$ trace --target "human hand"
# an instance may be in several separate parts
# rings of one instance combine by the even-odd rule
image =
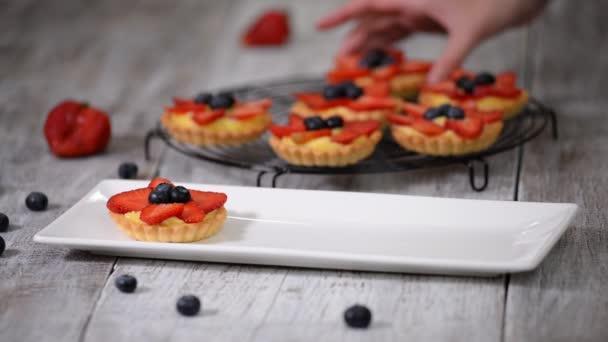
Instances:
[[[437,60],[428,76],[427,83],[434,83],[446,78],[452,70],[460,66],[468,54],[485,39],[508,28],[525,24],[538,15],[547,0],[353,0],[320,20],[317,25],[320,30],[330,29],[352,20],[357,22],[356,26],[349,32],[338,53],[343,54],[387,46],[416,32],[442,32],[448,35],[447,45],[441,55]]]

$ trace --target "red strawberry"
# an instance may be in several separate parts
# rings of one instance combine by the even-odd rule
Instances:
[[[350,131],[356,133],[360,135],[369,135],[380,128],[381,124],[380,121],[374,120],[366,120],[362,121],[349,121],[344,124],[344,130]]]
[[[458,89],[453,81],[449,80],[445,80],[440,82],[428,85],[423,85],[422,90],[444,94],[448,96],[452,96],[456,94],[458,94]]]
[[[406,125],[408,126],[412,124],[415,120],[415,118],[409,115],[403,115],[391,113],[387,115],[387,120],[393,124],[400,125]]]
[[[223,206],[227,200],[226,194],[222,193],[201,191],[193,190],[189,190],[193,201],[197,204],[198,207],[206,213],[208,213]]]
[[[179,217],[182,213],[184,209],[184,203],[171,203],[169,204],[152,204],[147,206],[141,211],[140,218],[143,221],[151,225],[160,223],[165,220],[172,217]]]
[[[481,119],[485,124],[501,121],[504,115],[504,113],[499,111],[483,111],[469,110],[468,112],[467,110],[467,115],[473,117],[477,117]]]
[[[379,80],[388,80],[395,76],[395,75],[399,74],[401,66],[398,64],[389,64],[391,65],[387,65],[374,69],[373,73],[373,77]]]
[[[111,130],[111,125],[108,115],[104,112],[74,101],[68,100],[61,103],[52,109],[47,117],[44,128],[44,133],[48,144],[52,152],[59,157],[77,157],[95,154],[104,150],[110,140]]]
[[[352,53],[350,54],[341,54],[336,56],[335,58],[336,70],[349,70],[361,68],[359,64],[362,57],[362,53]]]
[[[294,131],[292,127],[287,126],[283,126],[271,125],[269,128],[270,132],[275,136],[280,138],[284,137],[289,136],[294,133]]]
[[[291,127],[293,131],[305,131],[306,129],[305,123],[303,118],[296,114],[290,114],[289,117],[289,127]]]
[[[364,92],[366,96],[371,97],[378,98],[382,98],[390,96],[390,85],[388,82],[384,81],[375,81],[364,87]]]
[[[475,74],[472,73],[464,70],[465,69],[455,69],[450,75],[450,79],[454,81],[455,81],[462,77],[467,77],[471,79],[473,79],[475,78]]]
[[[480,135],[483,128],[483,124],[482,120],[478,117],[472,117],[468,116],[463,120],[446,120],[446,127],[450,129],[460,136],[464,138],[472,139],[476,138]]]
[[[261,46],[282,45],[287,41],[289,34],[288,14],[282,10],[271,10],[262,14],[247,30],[242,37],[243,44],[247,46]]]
[[[343,69],[336,69],[329,72],[326,75],[328,82],[332,84],[354,79],[366,76],[371,72],[367,69],[356,67],[357,68]]]
[[[174,107],[166,108],[167,111],[178,114],[184,114],[189,112],[204,111],[208,108],[205,104],[200,104],[196,103],[192,100],[179,98],[173,98]]]
[[[143,188],[134,190],[120,193],[113,196],[109,199],[106,205],[109,210],[114,213],[121,214],[133,211],[140,211],[149,205],[148,198],[149,194],[151,193],[152,189],[148,188]]]
[[[428,107],[419,104],[409,103],[403,103],[402,108],[410,115],[417,118],[422,118],[427,110],[428,110]]]
[[[330,129],[321,129],[319,130],[308,131],[302,132],[297,132],[292,134],[291,137],[293,141],[297,144],[302,144],[314,139],[325,136],[331,136],[332,134],[332,130]]]
[[[197,223],[202,221],[205,217],[205,212],[201,209],[199,207],[196,202],[192,201],[186,203],[180,216],[180,219],[187,223]]]
[[[423,119],[417,119],[412,123],[411,127],[424,134],[429,136],[433,136],[438,135],[444,132],[445,128],[430,121]]]
[[[390,110],[396,108],[396,103],[394,99],[389,97],[380,98],[374,97],[370,97],[365,95],[347,105],[347,107],[355,111],[380,110]]]
[[[341,132],[337,134],[332,136],[331,140],[334,142],[344,144],[348,144],[355,140],[356,138],[360,136],[361,135],[357,133],[352,131],[346,130],[342,130]]]
[[[297,93],[293,95],[300,101],[304,103],[311,108],[319,110],[322,109],[326,109],[339,106],[344,106],[354,102],[350,99],[343,98],[332,100],[326,100],[322,94],[316,93]]]
[[[192,119],[197,123],[200,125],[206,125],[224,116],[225,110],[221,109],[220,110],[208,111],[197,111],[193,113]]]
[[[162,183],[167,183],[171,185],[173,185],[174,184],[170,181],[164,178],[160,177],[154,177],[156,178],[152,179],[148,186],[148,188],[154,189],[157,186]]]
[[[515,73],[513,72],[505,72],[496,76],[496,84],[505,87],[515,87],[517,78]]]
[[[408,60],[404,63],[403,63],[401,68],[402,72],[407,73],[424,73],[429,72],[432,67],[433,64],[431,62],[421,61]]]

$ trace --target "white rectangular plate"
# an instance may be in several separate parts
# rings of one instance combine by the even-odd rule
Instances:
[[[216,235],[206,240],[194,243],[160,243],[135,241],[120,231],[109,217],[105,204],[109,197],[120,192],[146,186],[148,181],[103,180],[76,204],[34,237],[35,242],[58,245],[104,254],[139,257],[339,269],[397,272],[489,275],[530,270],[536,267],[569,225],[577,209],[576,204],[468,200],[380,194],[259,188],[194,184],[182,184],[189,188],[225,192],[228,196],[227,208],[229,216],[222,230]]]

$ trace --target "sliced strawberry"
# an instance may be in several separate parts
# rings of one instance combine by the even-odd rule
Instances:
[[[247,46],[262,46],[283,45],[287,40],[290,32],[287,12],[282,10],[269,10],[256,19],[256,20],[247,30],[242,37],[243,44]]]
[[[376,81],[369,84],[364,87],[364,93],[366,96],[379,98],[386,97],[390,96],[390,85],[388,82],[384,81]]]
[[[271,125],[269,128],[270,132],[275,136],[280,138],[290,136],[294,133],[294,129],[293,128],[289,126],[285,126]]]
[[[454,82],[450,80],[447,80],[428,85],[424,85],[421,90],[444,94],[448,96],[452,96],[458,93],[458,90]]]
[[[179,217],[182,220],[187,223],[197,223],[202,221],[205,217],[205,212],[198,206],[196,202],[190,201],[184,205],[183,211]]]
[[[429,136],[433,136],[438,135],[444,132],[445,128],[430,121],[423,119],[417,119],[412,123],[411,127],[424,134]]]
[[[206,213],[208,213],[223,206],[227,200],[227,195],[223,193],[213,192],[209,192],[193,190],[189,190],[193,201],[197,204],[198,207]]]
[[[320,110],[335,107],[348,105],[354,101],[350,99],[343,98],[332,100],[326,100],[322,94],[316,93],[295,93],[294,97],[306,104],[309,108]]]
[[[469,110],[468,112],[467,110],[467,115],[472,117],[476,117],[480,118],[483,122],[487,124],[495,122],[501,121],[504,115],[504,113],[499,111],[483,111]]]
[[[298,131],[305,131],[306,127],[304,122],[304,118],[303,118],[296,114],[290,114],[289,117],[289,127],[291,127],[293,132]]]
[[[369,135],[380,128],[381,124],[380,121],[374,120],[365,120],[363,121],[349,121],[344,124],[344,130],[350,131],[362,135]]]
[[[353,80],[362,77],[364,77],[370,74],[370,70],[363,68],[359,68],[358,66],[354,68],[344,69],[336,69],[328,72],[326,76],[329,83],[333,84],[349,80]]]
[[[496,84],[505,87],[515,87],[517,78],[516,74],[513,72],[505,72],[496,76]]]
[[[154,189],[155,188],[160,184],[162,183],[166,183],[172,185],[174,184],[170,181],[164,178],[160,177],[154,177],[156,178],[152,179],[148,186],[148,188]]]
[[[499,97],[511,98],[515,98],[519,96],[521,94],[521,90],[517,88],[511,86],[507,86],[495,85],[489,89],[490,95],[493,95]]]
[[[124,192],[117,194],[113,196],[107,201],[106,205],[109,210],[114,213],[121,214],[134,211],[140,211],[149,205],[148,197],[152,190],[153,189],[147,188],[138,189]]]
[[[389,97],[382,98],[370,97],[365,95],[347,105],[347,107],[355,111],[378,110],[391,110],[396,108],[396,103],[394,99]]]
[[[404,110],[410,115],[417,118],[422,118],[427,110],[429,109],[427,108],[429,107],[418,104],[406,102],[402,106],[403,110]]]
[[[271,108],[273,103],[271,98],[265,98],[259,100],[251,101],[243,103],[244,107],[245,106],[259,107],[265,110],[267,110]]]
[[[462,77],[467,77],[471,79],[473,79],[475,78],[475,74],[472,73],[464,70],[465,69],[455,69],[450,75],[450,79],[454,81],[455,81]]]
[[[401,71],[404,73],[425,73],[429,72],[432,67],[433,63],[424,61],[406,60],[401,66]]]
[[[207,108],[207,106],[203,104],[197,104],[192,100],[180,98],[175,97],[177,98],[173,98],[174,107],[166,108],[167,111],[172,112],[178,114],[184,114],[190,112],[201,111],[205,111]]]
[[[331,137],[331,141],[342,144],[348,144],[350,143],[360,136],[362,135],[356,132],[344,129],[339,133]]]
[[[403,115],[392,113],[387,115],[387,120],[393,124],[400,125],[406,125],[408,126],[412,124],[415,120],[415,118],[409,115]]]
[[[398,64],[390,64],[378,68],[373,71],[372,75],[375,79],[382,80],[388,80],[400,73],[402,67]]]
[[[182,213],[184,209],[184,203],[171,203],[169,204],[151,204],[147,206],[141,211],[140,218],[143,221],[151,225],[160,223],[169,218],[174,217],[179,217]]]
[[[209,111],[198,111],[193,113],[192,119],[197,123],[200,125],[206,125],[224,116],[225,112],[224,108],[219,110]]]
[[[292,133],[291,138],[296,144],[302,144],[314,139],[326,136],[331,136],[332,134],[332,130],[330,129],[321,129],[319,130],[301,132]]]
[[[362,53],[352,53],[348,54],[341,54],[336,56],[335,58],[336,70],[347,70],[356,69],[360,68],[360,61],[362,57]]]
[[[483,121],[478,117],[473,117],[469,116],[462,120],[446,120],[446,127],[452,130],[458,135],[464,138],[472,139],[476,138],[480,135],[483,128]]]

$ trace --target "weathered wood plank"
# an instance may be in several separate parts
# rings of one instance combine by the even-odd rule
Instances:
[[[581,207],[576,220],[537,270],[532,272],[511,277],[507,300],[505,324],[505,341],[605,341],[608,336],[608,329],[605,323],[608,319],[608,243],[608,216],[606,212],[608,201],[605,190],[608,186],[608,177],[605,171],[608,167],[608,125],[605,119],[606,100],[603,96],[608,89],[608,82],[604,76],[608,70],[604,57],[608,49],[607,26],[601,14],[608,10],[607,3],[598,1],[589,2],[582,6],[566,1],[553,1],[544,16],[533,28],[531,37],[534,84],[533,92],[555,107],[558,113],[560,136],[556,143],[546,137],[525,147],[519,199],[527,201],[575,202]]]
[[[144,335],[148,341],[184,338],[229,341],[259,340],[264,341],[406,340],[500,341],[502,332],[504,289],[504,278],[462,278],[313,270],[128,259],[120,257],[113,277],[127,272],[136,275],[144,288],[133,295],[121,295],[108,281],[84,338],[88,341],[127,340]],[[315,33],[312,22],[338,2],[314,1],[281,3],[291,11],[296,28],[295,38],[287,48],[278,50],[242,50],[236,43],[241,29],[257,12],[275,2],[243,2],[235,3],[230,12],[231,20],[222,31],[227,38],[217,42],[209,73],[204,82],[189,84],[185,94],[195,93],[202,88],[215,88],[306,73],[322,73],[329,65],[341,32],[324,35]],[[491,158],[491,178],[488,190],[480,194],[470,190],[464,167],[385,175],[343,176],[310,176],[286,175],[279,179],[279,187],[367,191],[510,200],[513,198],[516,160],[514,152]],[[231,169],[191,159],[169,149],[159,170],[161,175],[177,180],[209,183],[255,185],[255,173]],[[524,58],[523,31],[516,31],[486,44],[471,57],[470,64],[490,69],[514,69],[522,71]],[[374,327],[364,333],[347,329],[342,320],[343,309],[356,302],[366,303],[374,312]],[[203,302],[203,314],[195,318],[185,319],[177,314],[174,307],[177,297],[187,293],[197,294]],[[441,40],[416,40],[407,44],[411,56],[433,57]]]

